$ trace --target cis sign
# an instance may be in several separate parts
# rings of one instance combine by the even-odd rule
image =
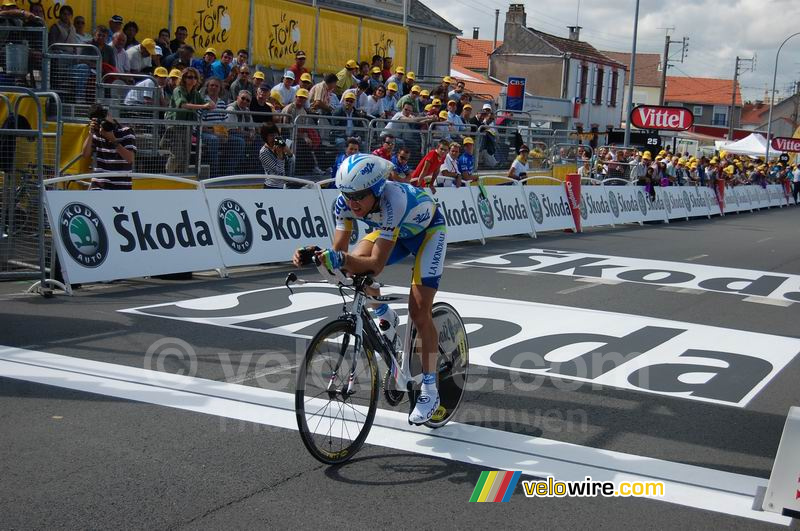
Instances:
[[[642,129],[659,130],[682,131],[687,130],[693,126],[694,120],[693,114],[689,109],[682,107],[650,106],[636,106],[631,112],[630,121],[636,127]]]
[[[796,138],[776,137],[771,140],[771,147],[777,151],[790,152],[800,152],[800,139]]]

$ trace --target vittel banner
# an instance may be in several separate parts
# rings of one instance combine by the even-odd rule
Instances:
[[[480,187],[473,186],[469,187],[473,196],[483,233],[487,237],[526,234],[533,234],[533,226],[530,219],[531,215],[527,199],[522,193],[524,186],[488,186],[484,187],[489,197],[484,196]]]
[[[323,210],[317,190],[307,189],[289,190],[206,189],[206,194],[223,261],[226,267],[288,261],[296,248],[305,245],[330,246],[331,239],[326,219],[328,214]]]
[[[160,190],[156,191],[107,191],[90,193],[79,191],[46,191],[46,205],[64,277],[70,283],[93,282],[192,271],[215,269],[222,266],[216,234],[201,190]]]

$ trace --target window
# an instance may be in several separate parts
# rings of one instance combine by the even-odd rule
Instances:
[[[693,113],[695,117],[699,117],[703,116],[703,106],[699,106],[695,105],[697,106],[693,106]]]
[[[594,104],[599,105],[603,104],[603,93],[604,71],[603,67],[597,70],[597,82],[595,90]]]
[[[618,73],[615,69],[612,74],[611,81],[610,93],[609,104],[612,107],[616,107],[617,101],[618,79]]]
[[[580,68],[580,98],[582,103],[586,103],[587,99],[588,86],[589,76],[589,70],[588,65],[582,64]]]
[[[721,126],[728,126],[728,107],[715,105],[713,108],[713,114],[712,125]]]
[[[434,68],[433,62],[434,60],[433,47],[426,45],[420,45],[419,50],[419,57],[417,71],[417,76],[425,76],[432,75]]]

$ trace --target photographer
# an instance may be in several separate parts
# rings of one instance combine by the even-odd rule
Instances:
[[[82,155],[86,159],[91,159],[95,154],[95,163],[94,172],[100,175],[92,178],[90,189],[121,190],[131,190],[131,180],[129,176],[112,176],[104,177],[102,173],[115,172],[128,172],[132,171],[136,151],[135,136],[131,128],[122,126],[116,122],[105,107],[99,104],[93,104],[89,110],[89,122],[90,133],[83,145]]]

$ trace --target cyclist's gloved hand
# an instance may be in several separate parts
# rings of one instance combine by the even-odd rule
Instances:
[[[298,267],[311,264],[316,253],[322,250],[317,246],[305,246],[297,249],[294,254],[292,262],[293,261],[294,265]]]
[[[333,273],[343,267],[345,259],[345,253],[341,251],[337,251],[332,249],[326,249],[319,252],[316,255],[320,262],[329,272]]]

